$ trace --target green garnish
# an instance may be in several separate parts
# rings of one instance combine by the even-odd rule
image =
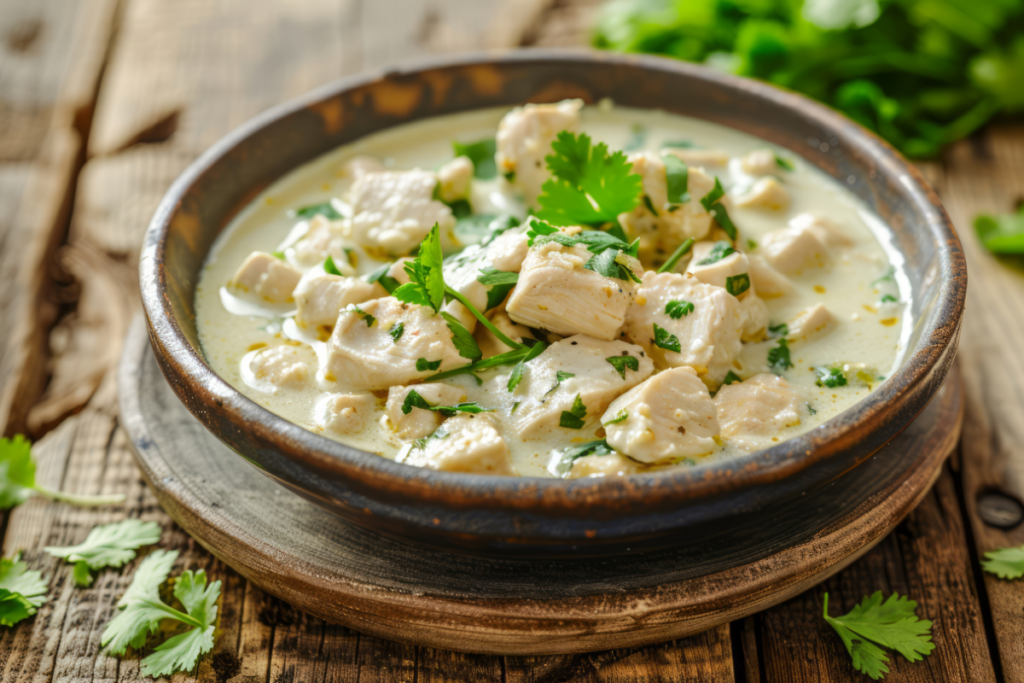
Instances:
[[[476,278],[478,282],[488,287],[486,310],[494,308],[502,303],[508,294],[515,286],[518,281],[519,273],[499,270],[491,266],[479,270],[480,274]]]
[[[746,242],[747,247],[749,251],[751,251],[756,250],[758,245],[756,241],[751,239],[747,239]]]
[[[343,276],[342,272],[337,268],[332,256],[328,255],[328,256],[323,265],[323,268],[326,273],[337,276]]]
[[[118,567],[135,558],[137,548],[159,542],[162,532],[160,525],[153,521],[146,522],[136,519],[127,519],[120,522],[94,527],[83,542],[77,545],[64,547],[47,547],[43,549],[52,556],[65,559],[75,564],[73,575],[77,586],[84,587],[91,585],[93,578],[90,570],[96,570],[107,567]]]
[[[282,251],[275,251],[270,253],[276,259],[284,261],[285,259],[285,253]]]
[[[973,224],[976,233],[983,246],[989,251],[995,254],[1024,254],[1024,205],[1018,208],[1016,213],[999,215],[981,214],[976,217]]]
[[[778,342],[778,346],[769,350],[767,356],[768,365],[777,370],[784,370],[794,367],[791,361],[790,352],[786,338],[780,338]]]
[[[693,303],[685,301],[671,300],[666,305],[665,312],[671,319],[679,319],[686,316],[690,313],[694,311],[695,308]]]
[[[421,449],[425,448],[428,442],[432,440],[440,440],[445,438],[448,436],[448,432],[441,426],[428,436],[414,440],[411,444],[411,449]]]
[[[300,208],[295,211],[295,216],[301,218],[311,218],[317,215],[322,215],[331,220],[341,220],[343,217],[334,207],[331,202],[325,202],[319,204],[311,205]]]
[[[374,316],[364,311],[355,304],[351,304],[344,310],[354,313],[359,316],[362,317],[368,327],[372,327],[376,320]]]
[[[885,294],[880,297],[879,302],[880,304],[891,303],[897,303],[900,301],[896,297],[890,294]]]
[[[694,243],[694,238],[687,238],[684,242],[679,245],[669,258],[656,272],[661,273],[672,272],[681,258],[690,251]]]
[[[419,358],[416,362],[416,368],[418,372],[431,371],[436,371],[440,366],[443,360],[429,361],[424,358]]]
[[[537,357],[546,349],[546,344],[537,343],[518,361],[509,377],[507,384],[507,390],[512,393],[521,381],[525,370],[525,364]],[[517,408],[518,402],[513,409],[513,413]]]
[[[700,266],[711,265],[737,252],[728,241],[717,241],[709,252],[702,260],[698,261],[696,265]]]
[[[985,553],[981,564],[983,569],[988,572],[994,574],[1003,579],[1018,579],[1024,576],[1024,546],[1009,548],[1001,548]]]
[[[13,559],[0,558],[0,625],[11,626],[36,613],[38,607],[46,601],[47,583],[42,577],[39,571],[29,570],[27,564],[21,561],[19,552]]]
[[[456,317],[443,310],[440,314],[445,321],[449,330],[452,334],[452,342],[461,357],[474,361],[482,357],[482,353],[472,334],[468,330]]]
[[[817,414],[817,410],[814,408],[808,403],[806,404],[809,414],[813,416]]]
[[[395,343],[399,341],[402,336],[404,332],[404,323],[400,321],[392,326],[389,331],[389,334],[392,338]]]
[[[724,386],[734,383],[742,382],[742,380],[737,374],[730,370],[726,375],[721,384]]]
[[[642,198],[644,204],[647,209],[653,216],[658,217],[659,215],[652,202],[650,198],[647,194],[644,194]]]
[[[620,355],[606,358],[606,361],[612,365],[625,381],[627,368],[635,372],[639,370],[639,359],[630,355]]]
[[[628,412],[626,409],[622,409],[610,420],[603,423],[603,426],[620,423],[628,419]]]
[[[574,462],[583,457],[591,455],[599,456],[610,455],[614,455],[615,451],[609,446],[606,440],[602,439],[582,444],[565,449],[556,467],[556,471],[564,476],[571,470]]]
[[[496,143],[494,137],[470,143],[460,143],[456,141],[452,143],[455,156],[466,156],[471,160],[474,166],[474,177],[484,180],[494,179],[498,173],[495,161]]]
[[[783,337],[789,334],[788,324],[784,322],[774,325],[769,325],[768,329],[770,336],[775,337]]]
[[[596,226],[615,221],[620,213],[632,211],[637,204],[642,187],[641,177],[633,172],[624,152],[609,153],[604,142],[591,146],[591,137],[582,133],[578,136],[563,130],[552,144],[552,154],[546,157],[547,166],[553,176],[543,186],[538,202],[541,207],[537,217],[554,225],[587,225]]]
[[[25,502],[33,492],[37,493],[49,499],[65,502],[84,507],[91,507],[124,503],[125,494],[101,495],[95,496],[63,493],[43,487],[36,482],[36,465],[31,456],[31,444],[21,435],[16,435],[10,438],[0,438],[0,510],[6,510]]]
[[[895,270],[894,266],[890,265],[886,269],[882,275],[870,283],[873,286],[882,282],[890,281],[894,281]]]
[[[607,232],[592,230],[585,230],[574,235],[564,233],[544,221],[533,219],[527,232],[528,238],[528,245],[532,247],[550,242],[556,242],[563,246],[570,247],[584,245],[593,255],[583,267],[607,277],[636,282],[641,281],[631,269],[627,256],[637,258],[639,251],[639,241],[628,244],[620,238],[621,230],[617,231],[611,230]]]
[[[781,169],[790,172],[794,171],[794,166],[792,162],[782,157],[777,154],[774,154],[774,159],[777,166]]]
[[[575,374],[562,371],[556,371],[556,376],[554,385],[543,395],[546,396],[556,391],[562,382],[568,379],[575,377]]]
[[[848,380],[842,369],[837,367],[819,368],[817,371],[818,378],[815,384],[820,387],[834,388],[848,385]]]
[[[655,323],[653,326],[655,335],[652,341],[654,345],[666,350],[681,353],[681,345],[679,339],[673,334],[662,328]]]
[[[736,297],[740,296],[750,288],[750,281],[749,274],[744,273],[733,276],[727,276],[725,289],[731,294]]]
[[[364,277],[369,284],[378,283],[391,295],[401,284],[395,279],[387,275],[393,264],[385,264]]]
[[[700,200],[702,205],[708,213],[712,214],[715,220],[718,224],[727,234],[734,241],[737,237],[737,229],[731,220],[725,207],[720,200],[725,194],[718,177],[716,175],[714,188]]]
[[[688,189],[688,166],[677,156],[673,154],[666,154],[662,156],[666,171],[667,199],[669,203],[677,205],[689,202],[691,198]]]
[[[560,427],[577,430],[582,429],[585,425],[584,419],[588,413],[585,405],[581,399],[581,395],[577,393],[570,411],[562,411],[560,418]]]
[[[407,415],[415,408],[437,412],[449,417],[459,413],[477,414],[485,412],[493,412],[493,409],[486,409],[474,402],[465,402],[452,406],[432,405],[425,400],[419,393],[414,390],[410,390],[404,400],[401,410],[404,415]]]

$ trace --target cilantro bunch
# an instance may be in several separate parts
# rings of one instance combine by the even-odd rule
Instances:
[[[595,28],[594,45],[616,51],[660,54],[759,79],[809,95],[837,109],[876,132],[911,158],[934,157],[942,146],[970,134],[996,115],[1024,110],[1024,3],[1019,0],[975,0],[968,5],[954,0],[769,0],[737,3],[733,0],[614,0],[607,5]]]

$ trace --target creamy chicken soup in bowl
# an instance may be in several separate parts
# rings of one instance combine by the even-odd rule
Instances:
[[[870,493],[868,467],[856,467],[911,421],[941,384],[955,351],[967,275],[956,236],[927,186],[897,154],[851,122],[794,94],[672,62],[607,56],[522,53],[499,59],[463,61],[345,82],[263,115],[215,147],[178,180],[150,227],[141,266],[145,305],[157,358],[181,399],[209,429],[268,475],[350,520],[414,540],[484,552],[603,552],[704,537],[801,494],[811,507],[840,476],[847,494],[821,513],[823,524]]]

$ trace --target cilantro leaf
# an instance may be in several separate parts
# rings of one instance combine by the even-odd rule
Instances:
[[[323,265],[323,268],[326,273],[337,276],[343,276],[342,272],[338,269],[334,261],[332,256],[328,255],[328,256]]]
[[[769,325],[768,329],[770,336],[774,337],[787,336],[789,333],[788,324],[784,322],[774,325]]]
[[[474,402],[463,402],[452,406],[432,405],[423,398],[419,393],[414,390],[410,390],[406,396],[400,409],[404,415],[408,415],[414,408],[438,412],[446,416],[451,416],[457,413],[464,413],[477,414],[485,412],[493,412],[493,409],[486,409]]]
[[[97,495],[70,494],[52,490],[37,484],[35,479],[36,469],[35,463],[31,456],[31,444],[21,435],[16,435],[10,438],[0,438],[0,509],[9,509],[26,501],[33,491],[47,498],[85,507],[116,504],[124,502],[125,494]]]
[[[725,207],[720,200],[726,194],[718,178],[716,175],[714,188],[700,200],[702,205],[708,213],[710,213],[718,224],[728,235],[731,239],[735,240],[737,236],[737,231],[736,227],[731,220]]]
[[[562,371],[556,371],[555,383],[552,386],[543,396],[547,396],[557,390],[561,383],[566,380],[575,377],[575,374]]]
[[[622,251],[611,249],[607,249],[593,256],[584,264],[584,268],[591,270],[605,277],[628,281],[641,282],[640,278],[635,275]]]
[[[674,154],[663,154],[662,158],[666,171],[667,195],[669,204],[681,204],[689,202],[691,198],[688,189],[688,168],[685,162]]]
[[[455,156],[466,156],[474,163],[474,177],[484,180],[494,179],[498,173],[495,160],[496,142],[495,138],[490,138],[470,143],[461,143],[456,141],[452,143]]]
[[[110,653],[124,654],[128,646],[138,649],[143,646],[148,635],[157,631],[161,620],[165,618],[176,618],[177,611],[164,604],[159,598],[159,588],[165,582],[178,555],[177,551],[156,550],[145,558],[136,569],[132,582],[117,604],[121,610],[108,624],[101,637],[101,646],[109,646]]]
[[[726,276],[726,291],[736,297],[740,296],[750,288],[750,278],[748,273],[744,273],[733,276]]]
[[[737,252],[728,241],[717,241],[705,257],[695,264],[701,266],[713,264]]]
[[[400,321],[392,326],[389,330],[389,334],[392,338],[394,343],[398,343],[402,336],[404,332],[404,323]]]
[[[830,617],[828,613],[828,593],[824,599],[824,619],[836,630],[852,658],[855,670],[868,674],[874,680],[881,679],[888,670],[888,658],[880,646],[896,650],[910,662],[919,661],[934,650],[934,645],[931,641],[931,621],[918,619],[915,613],[917,603],[904,596],[893,594],[883,603],[881,590],[866,598],[846,615],[838,617]]]
[[[653,326],[655,335],[652,341],[654,345],[666,350],[681,354],[681,344],[678,338],[673,334],[662,328],[655,323]]]
[[[472,360],[476,360],[482,357],[482,353],[473,336],[463,324],[454,316],[442,310],[441,315],[446,322],[450,332],[453,333],[452,342],[456,349],[462,357]]]
[[[556,467],[558,473],[564,475],[568,473],[572,468],[573,463],[580,458],[591,455],[601,456],[606,455],[612,455],[616,453],[608,444],[606,440],[601,439],[565,449],[562,454]]]
[[[186,609],[188,616],[199,623],[191,630],[173,637],[154,649],[153,653],[141,661],[141,673],[145,676],[158,677],[172,674],[177,671],[188,671],[196,667],[199,656],[208,652],[213,648],[217,603],[220,593],[220,581],[215,582],[207,588],[205,570],[200,570],[194,573],[186,570],[175,582],[174,596]]]
[[[694,311],[695,308],[693,303],[679,300],[670,300],[666,305],[665,312],[671,319],[679,319]]]
[[[1003,579],[1016,579],[1024,577],[1024,546],[1010,548],[1002,548],[992,551],[986,552],[982,561],[982,568],[986,571],[996,575]]]
[[[628,419],[628,411],[625,409],[623,409],[614,415],[612,419],[606,422],[602,422],[603,426],[620,423]]]
[[[537,357],[547,348],[545,344],[536,343],[515,366],[507,382],[507,390],[512,393],[521,381],[525,370],[525,364]]]
[[[518,281],[519,273],[515,272],[501,271],[492,266],[488,266],[479,270],[481,274],[476,277],[477,281],[489,287],[487,294],[487,299],[486,311],[494,308],[502,303],[508,294],[515,286]]]
[[[585,425],[584,419],[588,413],[585,405],[581,399],[581,395],[577,393],[570,411],[562,411],[560,418],[560,427],[577,430],[582,429]]]
[[[47,582],[42,579],[41,572],[29,570],[26,563],[20,560],[20,554],[11,559],[0,559],[0,625],[11,626],[36,613],[37,608],[47,600]]]
[[[782,170],[790,172],[794,171],[794,167],[793,163],[789,160],[782,157],[777,154],[774,154],[774,159],[777,166]]]
[[[834,388],[848,385],[848,380],[842,369],[838,367],[833,367],[829,368],[820,368],[817,370],[818,378],[815,384],[820,387]]]
[[[627,368],[635,372],[639,370],[639,359],[630,355],[621,355],[607,358],[606,361],[611,364],[625,381]]]
[[[295,216],[301,218],[312,218],[317,215],[322,215],[331,220],[341,220],[343,217],[334,207],[331,202],[325,202],[323,203],[306,206],[295,210]]]
[[[92,583],[93,578],[88,569],[96,570],[106,567],[118,567],[135,558],[137,548],[159,542],[162,532],[160,526],[155,522],[146,522],[136,519],[127,519],[120,522],[94,527],[83,542],[77,545],[64,547],[47,547],[43,549],[51,555],[75,563],[75,577],[77,585],[85,587]]]
[[[773,368],[779,370],[784,370],[794,367],[791,361],[790,352],[786,338],[780,338],[777,347],[773,348],[768,351],[767,358],[768,364]]]
[[[729,370],[726,375],[722,382],[722,387],[733,383],[742,382],[742,379],[735,373],[731,370]]]
[[[416,368],[418,372],[431,371],[436,371],[440,366],[443,360],[429,361],[424,358],[418,358],[416,362]]]
[[[1024,254],[1024,206],[1014,214],[994,215],[983,214],[976,217],[973,224],[978,238],[986,249],[995,254]]]
[[[552,145],[553,154],[546,156],[547,167],[553,175],[543,186],[538,201],[541,207],[538,217],[555,225],[599,225],[615,221],[620,213],[631,211],[637,205],[642,187],[641,176],[632,173],[632,167],[623,152],[608,153],[608,149],[604,142],[591,146],[591,138],[583,132],[577,136],[567,131],[561,131]]]
[[[400,301],[429,307],[438,313],[444,301],[445,287],[442,269],[443,257],[440,243],[439,226],[436,222],[421,244],[417,257],[410,262],[404,263],[404,268],[410,279],[408,283],[401,285],[391,294]]]
[[[376,318],[372,315],[364,311],[358,306],[354,304],[349,304],[345,311],[354,313],[362,318],[368,327],[371,327],[376,322]]]
[[[385,264],[364,277],[369,284],[378,283],[386,290],[389,295],[393,293],[401,284],[396,279],[387,275],[393,264]]]

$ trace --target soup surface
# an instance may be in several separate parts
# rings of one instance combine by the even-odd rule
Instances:
[[[507,110],[476,111],[398,127],[335,150],[276,182],[237,217],[211,249],[195,298],[202,350],[213,369],[252,400],[312,431],[393,460],[436,469],[513,476],[611,476],[693,465],[762,449],[813,428],[857,402],[884,381],[901,361],[909,328],[905,314],[912,292],[884,227],[847,189],[791,153],[733,129],[665,113],[569,101]]]

